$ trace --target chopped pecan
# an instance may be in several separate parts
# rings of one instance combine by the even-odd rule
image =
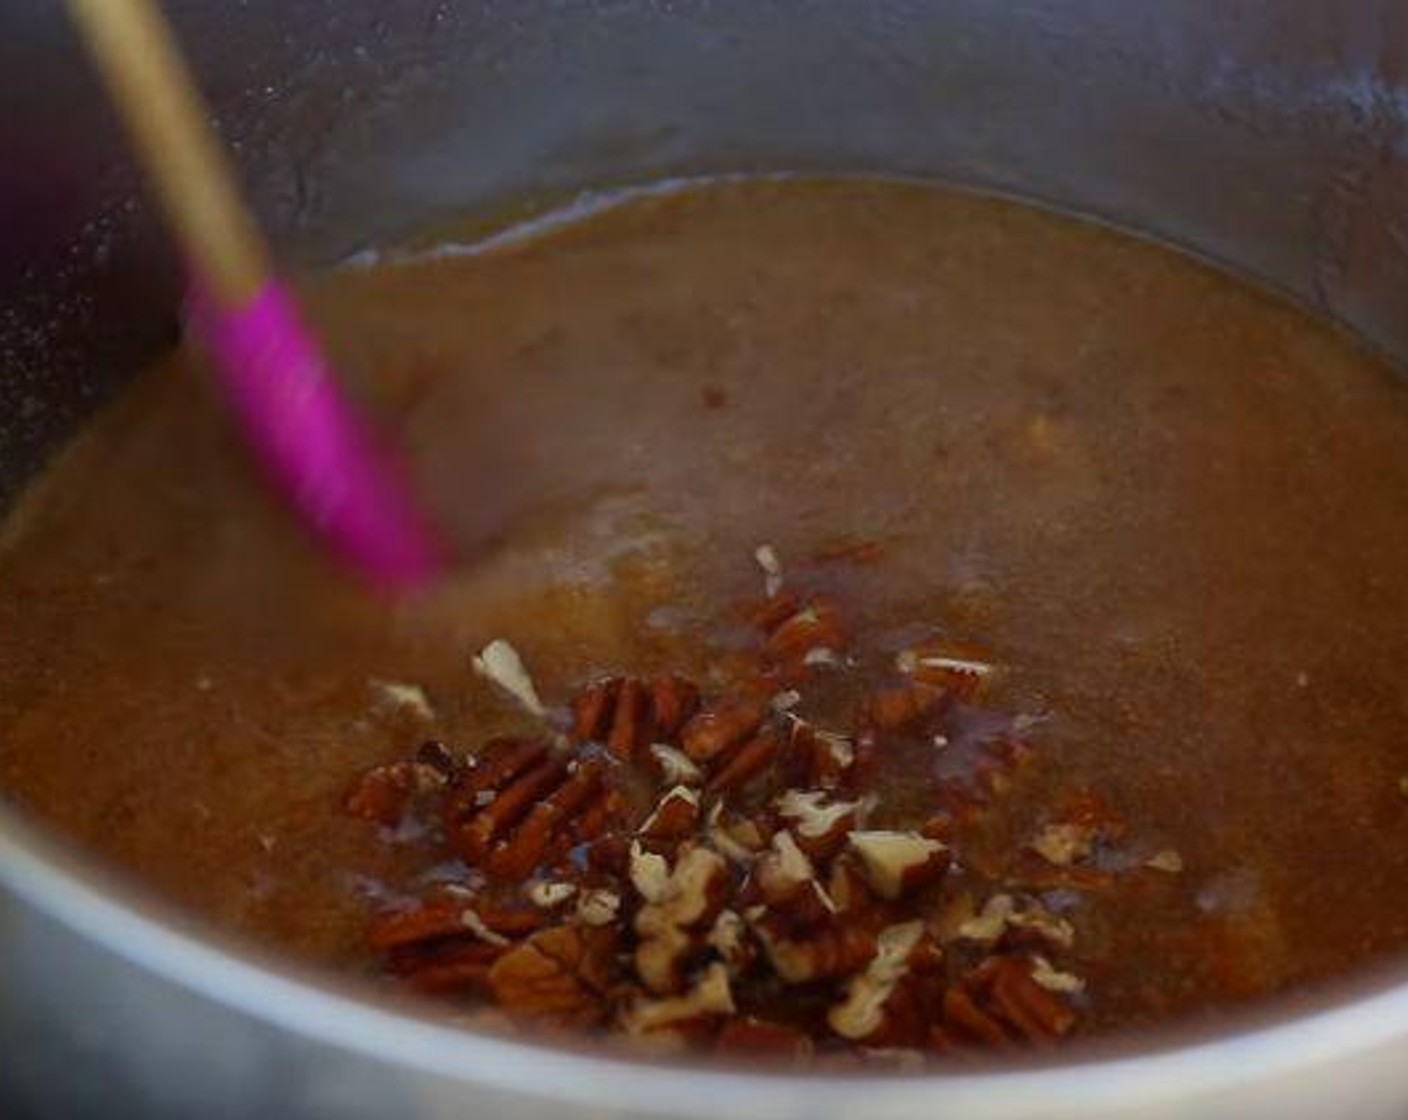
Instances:
[[[694,785],[702,781],[703,772],[690,758],[677,748],[665,743],[653,743],[649,749],[650,759],[659,770],[666,782],[676,785]]]
[[[489,741],[478,755],[469,760],[468,768],[456,784],[450,800],[449,811],[455,815],[472,811],[492,793],[547,756],[549,748],[542,742],[526,739],[498,738]]]
[[[827,1021],[832,1030],[842,1037],[869,1045],[893,1046],[914,1043],[923,1032],[925,1014],[912,987],[900,985],[911,970],[911,958],[925,937],[924,925],[919,920],[888,926],[876,938],[874,955],[863,970],[850,979],[843,999],[829,1010]]]
[[[573,732],[579,742],[594,741],[604,743],[616,758],[628,760],[638,757],[657,739],[669,741],[675,738],[698,706],[698,691],[692,683],[678,676],[665,676],[649,682],[635,677],[614,677],[595,682],[579,692],[573,703]]]
[[[622,760],[628,760],[655,738],[649,693],[641,680],[627,677],[621,680],[615,701],[611,724],[606,740],[607,747],[614,756]]]
[[[685,974],[687,967],[702,945],[702,939],[698,934],[673,925],[661,924],[658,928],[643,934],[633,954],[633,966],[644,987],[650,992],[665,995],[682,991],[685,985]]]
[[[605,744],[612,754],[623,761],[631,759],[654,738],[654,722],[650,695],[645,682],[633,677],[615,677],[593,683],[581,691],[574,701],[574,734],[579,741],[597,741]]]
[[[1010,894],[1000,893],[988,898],[981,909],[974,914],[971,897],[964,899],[965,909],[969,916],[958,922],[952,932],[953,938],[970,940],[987,945],[994,944],[1003,937],[1016,911],[1016,902]]]
[[[1076,1021],[1076,1013],[1056,995],[1033,979],[1031,963],[1009,956],[991,956],[964,977],[963,988],[971,995],[973,1005],[989,1020],[979,1033],[979,1041],[990,1041],[992,1036],[991,1024],[995,1022],[1007,1038],[1038,1044],[1048,1044],[1069,1033]]]
[[[638,1034],[674,1027],[704,1019],[733,1014],[736,1009],[727,972],[721,964],[713,964],[708,967],[694,986],[685,994],[671,998],[639,1000],[623,1013],[622,1024],[629,1033]]]
[[[674,741],[699,707],[700,696],[698,688],[690,681],[678,675],[668,675],[653,680],[650,691],[652,711],[656,727],[661,737],[668,741]]]
[[[470,896],[444,898],[427,902],[410,909],[382,914],[374,920],[368,931],[368,943],[375,950],[388,951],[415,944],[450,938],[474,937],[490,943],[506,944],[507,939],[526,935],[544,924],[541,913],[527,907],[508,907],[485,905]]]
[[[1031,851],[1022,851],[1013,862],[1007,873],[1009,885],[1035,891],[1067,889],[1096,893],[1108,891],[1117,883],[1118,875],[1112,870],[1090,864],[1057,865]]]
[[[719,1050],[735,1053],[741,1057],[768,1060],[784,1057],[798,1059],[809,1057],[814,1048],[811,1038],[798,1028],[747,1016],[727,1022],[719,1033],[716,1043]]]
[[[847,838],[851,848],[859,858],[870,885],[884,898],[892,900],[943,875],[949,864],[950,853],[944,844],[915,832],[877,831],[852,831]]]
[[[886,905],[873,891],[857,860],[848,854],[843,854],[832,863],[827,884],[827,892],[836,907],[839,914],[849,921],[858,922],[883,912]]]
[[[789,734],[787,768],[790,781],[795,785],[832,789],[841,785],[854,764],[856,757],[855,745],[848,737],[819,730],[801,719],[792,719]]]
[[[592,682],[581,689],[572,701],[574,735],[578,741],[603,741],[609,734],[614,721],[616,701],[620,691],[621,678],[613,677]]]
[[[750,913],[749,920],[771,966],[781,980],[789,984],[799,984],[847,976],[866,965],[875,954],[875,937],[869,932],[830,918],[800,926],[777,908],[762,907],[761,913]]]
[[[447,812],[447,831],[451,843],[465,861],[503,879],[523,880],[545,862],[560,857],[576,844],[597,837],[619,807],[605,788],[603,763],[597,759],[570,759],[537,743],[507,743],[469,772],[451,797]]]
[[[701,933],[713,923],[723,906],[732,879],[727,864],[719,854],[705,847],[691,847],[682,851],[673,869],[666,871],[667,864],[663,857],[637,849],[632,854],[632,881],[645,903],[636,914],[634,928],[640,939],[635,955],[636,971],[647,988],[660,994],[680,990],[687,957],[705,941]]]
[[[844,846],[847,836],[856,826],[860,803],[855,801],[833,801],[824,790],[788,790],[778,797],[775,802],[778,813],[789,825],[799,847],[813,860],[828,860]]]
[[[500,956],[490,969],[486,980],[498,1005],[515,1014],[573,1025],[587,1025],[600,1021],[608,1011],[608,995],[615,982],[614,959],[618,933],[612,928],[560,925],[538,932],[525,942]]]
[[[616,892],[605,888],[595,888],[582,892],[578,898],[577,915],[581,922],[592,927],[606,926],[616,921],[621,907],[621,898]]]
[[[1093,853],[1097,837],[1095,830],[1087,825],[1074,822],[1060,822],[1046,825],[1028,845],[1032,850],[1054,865],[1065,867],[1085,859]]]
[[[690,719],[681,732],[681,747],[689,758],[698,763],[708,763],[742,745],[758,732],[767,714],[766,706],[754,700],[744,699],[720,702],[705,708]]]
[[[418,800],[444,789],[447,783],[447,774],[438,767],[422,761],[400,761],[373,768],[363,774],[345,798],[344,807],[349,814],[393,828],[400,824],[408,812]]]
[[[766,597],[762,602],[750,606],[746,612],[747,621],[765,636],[773,631],[803,608],[803,600],[796,591],[780,589],[777,593]]]
[[[764,655],[775,664],[802,664],[810,652],[821,649],[839,651],[845,645],[845,633],[835,601],[823,596],[817,596],[804,603],[791,613],[775,621],[770,619],[764,643]]]
[[[413,723],[430,724],[435,722],[436,714],[424,689],[418,684],[373,678],[367,683],[374,699],[373,711],[377,712],[406,717]]]
[[[454,777],[458,769],[458,765],[449,747],[442,741],[435,739],[428,739],[422,742],[416,753],[415,761],[430,766],[444,774],[447,779]]]
[[[473,668],[477,673],[496,684],[508,693],[526,710],[534,716],[541,717],[546,711],[537,694],[533,681],[515,647],[503,639],[494,639],[473,660]]]
[[[776,597],[782,589],[784,581],[783,567],[775,549],[769,544],[765,543],[755,548],[754,557],[764,574],[765,582],[765,594],[770,599]]]
[[[771,838],[755,819],[737,817],[726,812],[723,800],[715,802],[707,815],[705,838],[714,849],[735,863],[746,866],[752,863]]]
[[[734,910],[726,909],[719,912],[706,938],[707,944],[718,956],[731,976],[737,976],[748,969],[756,958],[756,950],[747,926],[741,916]]]
[[[758,860],[751,877],[751,883],[755,884],[762,898],[769,903],[781,902],[795,895],[800,888],[815,880],[815,870],[810,860],[789,831],[783,830],[773,835],[770,849]]]
[[[698,688],[686,678],[616,676],[594,681],[576,693],[565,740],[498,739],[462,765],[443,744],[367,777],[349,798],[349,811],[395,826],[414,808],[445,827],[422,831],[470,864],[474,890],[445,887],[410,910],[378,917],[369,934],[388,971],[418,990],[489,996],[508,1014],[574,1025],[599,1023],[640,1036],[649,1045],[698,1045],[751,1052],[849,1054],[856,1064],[912,1064],[922,1049],[1045,1043],[1073,1030],[1083,979],[1059,967],[1075,929],[1021,890],[1021,883],[1106,875],[1114,860],[1087,858],[1123,826],[1108,805],[1094,795],[1069,797],[1051,807],[1048,830],[1029,847],[1003,851],[1008,822],[979,820],[1032,751],[1021,735],[1036,721],[982,711],[968,703],[993,671],[987,661],[935,642],[905,650],[879,689],[859,656],[844,656],[841,612],[831,597],[787,587],[774,549],[758,549],[768,598],[752,615],[758,638],[720,653],[708,679],[725,683],[724,697],[701,708]],[[541,717],[546,711],[512,646],[491,642],[475,666]],[[946,874],[951,850],[963,856],[965,890],[919,892]],[[833,720],[849,706],[854,721],[823,732],[811,719]],[[935,817],[907,832],[926,800]]]
[[[1050,992],[1064,994],[1076,994],[1085,990],[1085,982],[1081,978],[1069,972],[1057,969],[1042,955],[1033,955],[1030,962],[1031,966],[1030,973],[1031,979],[1040,987]]]
[[[566,882],[540,880],[529,884],[525,891],[527,898],[536,906],[548,910],[564,905],[578,893],[577,884]]]
[[[709,793],[728,794],[742,789],[766,770],[777,756],[782,742],[771,729],[765,729],[755,737],[730,755],[710,776],[705,787]]]
[[[665,793],[638,830],[639,835],[649,840],[667,840],[680,839],[693,833],[698,820],[700,806],[698,793],[684,786],[677,785]]]
[[[666,926],[674,926],[691,930],[705,926],[717,916],[732,878],[722,856],[705,848],[691,848],[681,853],[664,887],[646,898],[646,903],[635,917],[636,930],[647,937],[654,931]]]
[[[921,646],[904,650],[896,656],[896,668],[915,682],[939,687],[960,699],[971,700],[976,696],[993,672],[993,664],[969,651],[933,641]]]
[[[938,1037],[941,1041],[939,1048],[946,1049],[953,1043],[977,1043],[995,1049],[1002,1049],[1012,1046],[1012,1040],[1002,1022],[981,1008],[970,993],[958,987],[950,987],[943,995],[943,1023]]]

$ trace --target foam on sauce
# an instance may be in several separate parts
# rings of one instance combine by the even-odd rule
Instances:
[[[386,682],[418,685],[452,741],[469,745],[522,719],[474,676],[469,658],[497,636],[511,637],[545,696],[561,697],[594,670],[704,670],[718,604],[756,594],[758,542],[788,558],[857,539],[881,542],[886,560],[853,572],[871,642],[903,649],[919,625],[937,621],[1018,669],[993,686],[1004,710],[1040,714],[1047,769],[1106,791],[1139,830],[1180,861],[1179,887],[1126,920],[1081,929],[1082,946],[1114,964],[1086,976],[1105,1026],[1145,1024],[1340,973],[1408,942],[1408,801],[1400,782],[1408,770],[1408,396],[1384,364],[1296,308],[1151,243],[1010,203],[909,184],[737,181],[643,196],[478,252],[400,256],[311,279],[305,293],[338,363],[408,448],[417,478],[466,557],[454,582],[429,603],[389,608],[330,573],[264,497],[185,355],[147,374],[65,454],[14,514],[0,557],[0,790],[115,866],[222,925],[328,966],[366,968],[366,894],[409,888],[419,864],[338,810],[349,776],[414,744],[425,716]]]

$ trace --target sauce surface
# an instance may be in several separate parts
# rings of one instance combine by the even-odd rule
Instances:
[[[395,607],[366,598],[314,556],[253,479],[191,359],[179,354],[144,377],[68,451],[14,512],[0,555],[0,788],[8,798],[144,883],[221,925],[331,968],[371,969],[363,935],[369,903],[412,875],[414,860],[339,810],[352,776],[413,746],[418,730],[371,681],[413,681],[425,687],[449,740],[470,745],[521,720],[469,672],[469,654],[501,635],[522,651],[544,693],[562,698],[593,672],[703,671],[719,606],[755,592],[751,553],[764,540],[787,558],[863,540],[880,544],[885,559],[848,576],[869,640],[882,644],[926,625],[983,647],[1005,671],[994,689],[1003,709],[1046,716],[1039,737],[1049,781],[1100,788],[1139,831],[1183,858],[1178,886],[1117,915],[1094,906],[1079,922],[1100,1029],[1201,1013],[1347,971],[1408,942],[1408,687],[1408,397],[1387,366],[1299,310],[1155,244],[1007,202],[895,183],[727,182],[645,197],[484,252],[427,254],[313,277],[305,294],[337,362],[408,450],[417,479],[466,559],[433,601]]]

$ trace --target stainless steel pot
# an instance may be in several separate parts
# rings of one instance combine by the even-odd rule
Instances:
[[[1394,356],[1408,355],[1408,218],[1405,151],[1408,9],[1393,0],[1008,0],[836,0],[247,0],[241,3],[169,2],[277,240],[300,262],[327,261],[453,210],[498,214],[550,203],[582,188],[717,171],[871,171],[963,181],[1094,214],[1183,244],[1284,289],[1348,323]],[[1215,1037],[1166,1036],[1006,1074],[866,1079],[752,1075],[633,1063],[465,1033],[338,990],[221,943],[130,893],[11,813],[0,813],[0,1116],[613,1116],[1156,1117],[1404,1116],[1408,1111],[1408,986],[1392,975],[1277,1009]],[[5,502],[52,448],[172,329],[172,274],[111,124],[52,0],[10,0],[0,10],[0,496]]]

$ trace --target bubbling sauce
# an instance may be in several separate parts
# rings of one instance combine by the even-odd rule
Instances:
[[[597,673],[709,675],[720,649],[722,607],[758,594],[754,550],[765,541],[785,560],[873,544],[878,562],[844,565],[858,645],[895,650],[933,630],[978,647],[1002,670],[989,686],[997,708],[1034,717],[1041,766],[1016,796],[1026,821],[1061,788],[1099,789],[1151,851],[1177,856],[1162,885],[1116,908],[1066,899],[1089,1005],[1081,1029],[1100,1033],[1200,1015],[1349,972],[1408,942],[1408,687],[1408,396],[1386,365],[1303,311],[1165,248],[1066,217],[933,187],[880,182],[735,181],[643,196],[481,251],[416,253],[309,278],[304,296],[340,368],[407,451],[415,478],[463,557],[451,584],[415,604],[375,601],[323,564],[253,479],[191,356],[179,352],[138,380],[39,480],[12,515],[0,557],[0,789],[6,799],[209,922],[328,968],[375,972],[367,915],[425,886],[427,853],[342,812],[348,785],[363,770],[412,753],[427,730],[397,687],[412,681],[434,711],[434,735],[461,751],[524,727],[524,715],[470,671],[470,654],[502,636],[521,652],[543,694],[564,701]]]

